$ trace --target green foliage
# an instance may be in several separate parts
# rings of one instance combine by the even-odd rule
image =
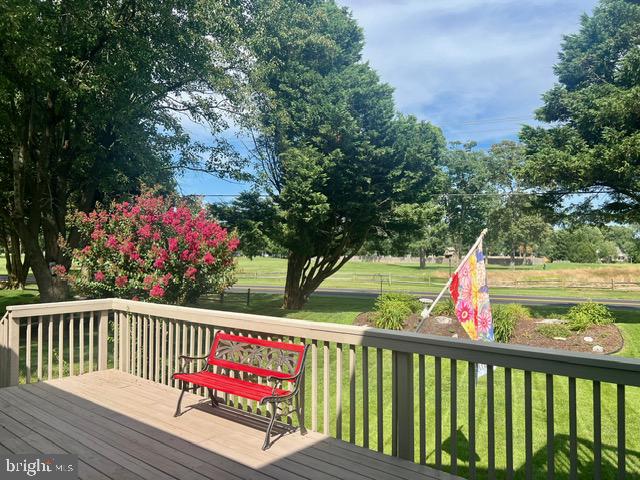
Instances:
[[[451,298],[444,298],[439,301],[434,307],[431,312],[431,315],[440,316],[451,316],[451,317],[455,316],[455,307]]]
[[[614,323],[614,316],[606,305],[594,302],[587,302],[571,307],[565,317],[569,320],[569,329],[576,331],[583,331],[593,325],[606,325]]]
[[[276,207],[270,199],[262,197],[257,190],[244,191],[230,203],[216,203],[208,205],[208,209],[211,215],[220,221],[223,226],[237,231],[240,241],[240,250],[243,255],[251,259],[262,254],[286,254],[285,250],[269,238],[276,225]]]
[[[598,227],[592,226],[578,226],[580,227],[555,230],[549,237],[542,250],[543,254],[554,260],[567,260],[576,263],[593,263],[610,258],[616,254],[617,250],[615,243],[606,239],[602,232]]]
[[[525,306],[518,304],[494,304],[492,308],[493,323],[495,340],[502,343],[508,343],[512,336],[519,321],[528,319],[531,315],[530,310]]]
[[[416,313],[421,311],[423,307],[419,300],[414,296],[408,294],[402,293],[395,293],[391,292],[389,293],[385,293],[377,297],[374,306],[374,310],[379,311],[383,306],[385,304],[389,302],[399,302],[403,303],[408,306],[412,313]]]
[[[572,333],[571,329],[567,325],[561,324],[547,324],[536,327],[536,331],[542,335],[548,338],[560,337],[565,338],[569,337]]]
[[[255,19],[262,34],[253,40],[252,47],[256,62],[250,79],[255,93],[245,124],[254,131],[256,167],[265,190],[269,193],[278,209],[278,223],[270,237],[289,252],[288,278],[284,307],[300,309],[312,291],[360,250],[365,241],[374,236],[386,237],[390,232],[411,230],[416,223],[425,221],[420,209],[431,215],[432,208],[424,208],[430,199],[429,193],[440,178],[438,160],[444,148],[444,139],[441,130],[412,116],[396,115],[391,87],[381,81],[378,75],[368,64],[361,61],[363,41],[362,32],[348,11],[332,2],[283,0],[264,3],[268,13]]]
[[[71,260],[59,246],[60,237],[73,247],[78,235],[64,223],[67,213],[74,210],[91,211],[97,199],[105,203],[123,194],[137,193],[140,183],[161,184],[168,190],[175,188],[174,174],[189,168],[240,178],[244,162],[219,134],[226,129],[230,101],[239,96],[241,73],[247,64],[240,45],[246,2],[181,0],[123,2],[63,1],[31,2],[7,0],[0,3],[0,156],[1,218],[20,238],[23,250],[28,254],[43,300],[55,300],[63,290],[49,270],[49,261],[70,267]],[[206,126],[213,141],[196,141],[182,125],[187,118]]]
[[[522,128],[521,137],[528,150],[527,174],[532,186],[544,186],[550,191],[574,190],[611,191],[610,196],[596,196],[598,202],[592,203],[587,199],[583,207],[601,216],[621,222],[640,220],[640,198],[637,194],[640,189],[640,125],[637,114],[640,100],[640,2],[626,0],[602,0],[590,16],[584,15],[581,19],[581,27],[578,33],[565,36],[555,69],[559,83],[543,95],[544,105],[536,112],[538,120],[552,124],[548,126]],[[550,195],[557,206],[563,206],[565,195]]]
[[[410,306],[405,301],[393,299],[391,299],[380,303],[380,305],[376,307],[375,320],[375,324],[377,328],[397,330],[403,329],[406,320],[412,312]]]

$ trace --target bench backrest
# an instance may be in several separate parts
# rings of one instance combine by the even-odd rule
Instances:
[[[304,356],[305,346],[301,344],[295,344],[261,339],[218,332],[215,337],[208,360],[208,364],[221,368],[241,371],[260,376],[272,376],[283,378],[296,375],[300,371]]]

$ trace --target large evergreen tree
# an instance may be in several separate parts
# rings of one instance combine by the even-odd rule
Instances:
[[[312,0],[304,2],[289,0],[264,2],[270,20],[260,29],[265,34],[256,37],[253,47],[256,57],[254,110],[256,122],[252,125],[255,138],[257,164],[264,176],[266,188],[278,209],[281,227],[276,235],[279,243],[289,251],[284,304],[285,308],[300,309],[314,290],[358,252],[367,239],[389,228],[398,228],[402,222],[415,216],[405,215],[407,206],[423,202],[436,174],[436,163],[444,144],[440,130],[410,117],[396,117],[391,90],[361,58],[363,41],[362,32],[347,10],[337,6],[333,0]],[[424,140],[415,146],[411,140],[418,134]]]
[[[592,197],[597,211],[609,219],[637,222],[640,218],[640,51],[640,3],[630,0],[602,0],[591,16],[583,15],[579,32],[565,37],[555,70],[560,82],[543,96],[544,106],[537,111],[537,119],[551,124],[547,127],[525,127],[520,134],[527,147],[529,156],[527,172],[531,185],[556,193],[581,190],[607,194]],[[559,194],[556,199],[560,201],[564,198]]]

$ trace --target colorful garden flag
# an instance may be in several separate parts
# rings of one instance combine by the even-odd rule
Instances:
[[[453,301],[457,318],[471,339],[478,340],[493,341],[494,337],[492,317],[483,251],[481,241],[474,251],[469,255],[467,260],[461,265],[453,276],[450,286],[450,291]]]

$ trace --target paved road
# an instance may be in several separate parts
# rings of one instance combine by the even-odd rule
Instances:
[[[491,300],[496,303],[517,303],[534,306],[570,306],[584,301],[591,300],[605,304],[611,307],[633,309],[640,309],[640,293],[638,300],[626,299],[588,298],[520,295],[491,294]],[[313,294],[320,296],[340,296],[372,298],[379,296],[379,290],[355,289],[340,289],[320,288]],[[259,293],[282,294],[285,288],[270,286],[258,286],[244,286],[232,287],[229,291],[237,293],[245,293],[249,287],[253,293]],[[438,291],[412,291],[407,293],[433,298],[440,292]]]

